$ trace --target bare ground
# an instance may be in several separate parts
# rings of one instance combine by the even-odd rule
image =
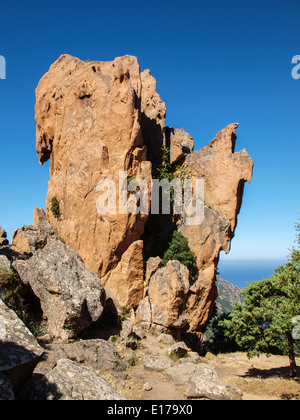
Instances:
[[[298,377],[293,379],[289,378],[289,365],[288,358],[283,356],[273,356],[269,357],[264,356],[256,357],[252,359],[248,359],[246,353],[239,352],[209,357],[210,361],[215,367],[222,381],[227,384],[238,388],[244,393],[242,400],[283,400],[300,399],[300,368],[298,367]],[[300,359],[297,359],[297,367],[300,366]]]
[[[265,355],[248,360],[246,353],[238,352],[237,353],[221,354],[217,356],[208,353],[205,358],[200,358],[199,362],[203,362],[211,364],[215,367],[222,383],[239,389],[243,392],[242,400],[300,400],[300,358],[297,359],[298,377],[293,379],[289,378],[289,366],[287,357],[279,356],[272,356],[268,359]],[[122,358],[131,353],[134,357],[134,363],[128,364],[125,372],[111,371],[98,373],[126,398],[130,400],[154,400],[158,401],[181,400],[186,400],[185,387],[177,387],[167,376],[164,372],[151,372],[144,369],[145,356],[166,356],[169,345],[158,343],[156,336],[149,334],[141,342],[140,347],[133,352],[119,343],[115,343],[116,348]],[[52,369],[52,365],[47,366],[47,359],[40,364],[46,371]],[[143,389],[146,383],[148,390]]]
[[[201,358],[201,361],[214,365],[222,383],[232,386],[241,390],[243,394],[242,400],[300,400],[300,359],[297,359],[298,373],[298,378],[293,379],[289,378],[289,363],[287,357],[279,356],[270,356],[272,357],[261,356],[248,360],[246,353],[238,352],[215,356],[208,354],[206,358]],[[143,340],[143,348],[136,351],[136,362],[134,366],[128,368],[126,372],[128,376],[125,381],[119,381],[114,378],[108,378],[112,385],[116,388],[127,398],[133,400],[186,400],[184,388],[176,387],[167,377],[164,373],[148,372],[143,367],[143,360],[146,354],[159,356],[166,355],[166,346],[158,343],[155,337],[149,335],[146,340]],[[148,382],[152,385],[151,391],[143,391],[143,385]]]

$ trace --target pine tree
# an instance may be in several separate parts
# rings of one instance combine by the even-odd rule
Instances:
[[[235,304],[234,310],[230,317],[231,319],[220,322],[220,326],[225,327],[227,336],[234,338],[239,347],[246,348],[249,358],[262,353],[271,354],[275,351],[279,351],[289,356],[290,368],[290,372],[291,376],[296,376],[297,370],[295,356],[295,348],[296,342],[294,337],[295,327],[294,318],[300,315],[300,249],[293,248],[289,257],[289,262],[277,268],[272,276],[259,282],[253,282],[241,293],[245,296],[244,304]],[[298,247],[300,244],[300,239],[298,234],[297,237]],[[296,223],[296,230],[299,231],[300,225]]]
[[[195,254],[191,251],[189,247],[187,238],[183,236],[180,232],[174,231],[171,243],[170,242],[169,247],[165,253],[163,258],[162,263],[165,266],[169,260],[177,260],[187,267],[192,275],[194,275],[196,270],[196,261]]]

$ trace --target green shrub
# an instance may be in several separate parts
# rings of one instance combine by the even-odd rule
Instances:
[[[121,320],[124,321],[125,321],[130,313],[131,309],[130,307],[125,305],[126,306],[124,306],[120,308],[120,312]]]
[[[3,268],[0,268],[0,288],[1,296],[5,303],[12,307],[14,307],[14,300],[15,300],[19,290],[21,286],[21,283],[19,279],[17,274],[12,270],[7,270]]]
[[[56,196],[53,196],[51,200],[51,212],[53,213],[54,217],[59,218],[60,214],[60,207],[59,202]]]
[[[169,247],[165,253],[162,262],[164,267],[168,261],[177,260],[188,268],[192,277],[196,272],[197,270],[195,254],[191,251],[189,247],[187,238],[183,236],[180,232],[174,231],[171,243],[170,243]]]

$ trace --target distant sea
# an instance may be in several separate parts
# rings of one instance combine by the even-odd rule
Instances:
[[[247,283],[250,283],[256,281],[260,281],[264,278],[267,278],[273,275],[275,269],[279,266],[285,264],[288,260],[220,260],[218,267],[219,276],[225,279],[231,283],[242,288],[247,287]]]

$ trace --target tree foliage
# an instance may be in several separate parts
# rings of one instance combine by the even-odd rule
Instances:
[[[288,263],[277,268],[272,276],[259,282],[253,282],[242,292],[244,296],[244,304],[235,304],[233,313],[230,315],[229,320],[222,321],[220,325],[226,328],[226,335],[232,338],[234,338],[239,347],[247,349],[248,356],[251,357],[262,353],[271,354],[278,351],[289,356],[291,376],[295,376],[296,372],[296,366],[294,348],[296,343],[293,337],[293,332],[295,328],[293,321],[294,317],[300,315],[300,238],[298,233],[297,238],[298,249],[293,248],[290,253]],[[300,232],[300,226],[297,222],[295,231]]]
[[[51,212],[53,213],[54,217],[59,218],[60,214],[60,209],[59,202],[56,196],[54,196],[53,198],[52,196],[51,203]]]
[[[205,339],[203,345],[205,351],[211,352],[214,354],[234,352],[240,350],[234,339],[226,335],[226,329],[220,325],[222,321],[228,320],[231,313],[219,313],[216,304],[214,307],[213,313],[207,324],[206,324],[203,332]]]
[[[196,261],[195,254],[191,251],[189,247],[187,238],[177,231],[174,231],[171,243],[170,242],[169,247],[166,251],[163,258],[162,263],[165,266],[169,260],[177,260],[187,267],[191,274],[195,274],[196,268]]]

